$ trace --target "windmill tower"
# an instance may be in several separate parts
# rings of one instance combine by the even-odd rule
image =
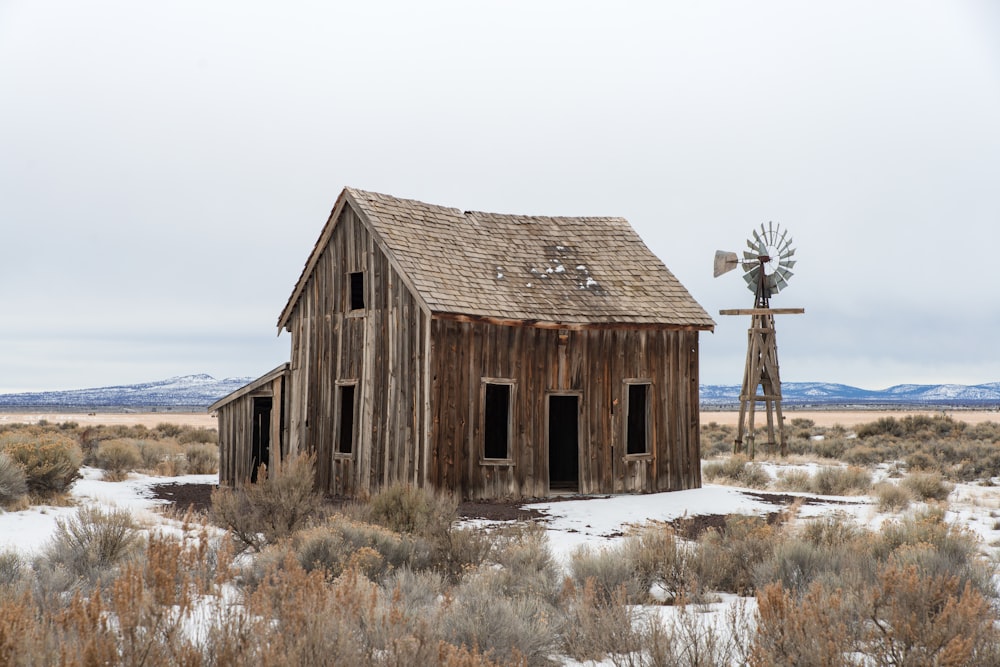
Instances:
[[[735,252],[716,251],[713,276],[717,277],[739,266],[744,270],[743,277],[749,290],[755,294],[753,308],[720,310],[720,315],[750,315],[752,319],[748,334],[747,354],[740,399],[738,432],[734,444],[734,454],[745,449],[750,458],[754,458],[756,437],[755,422],[757,405],[762,402],[766,416],[767,446],[774,449],[776,423],[780,453],[783,457],[787,452],[781,404],[782,398],[774,319],[775,314],[804,314],[804,308],[770,308],[770,298],[787,286],[795,263],[791,237],[776,224],[770,222],[754,230],[740,261]]]

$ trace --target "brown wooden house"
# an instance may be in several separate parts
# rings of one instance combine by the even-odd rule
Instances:
[[[253,462],[278,463],[275,454],[310,450],[317,455],[317,485],[328,493],[351,495],[371,491],[396,480],[451,489],[468,498],[541,497],[560,489],[588,493],[649,492],[700,487],[698,364],[699,332],[713,329],[712,319],[622,218],[524,216],[469,212],[348,188],[342,192],[277,323],[291,334],[291,362],[212,406],[219,413],[224,483],[248,479]],[[268,432],[270,460],[263,456],[253,434]],[[266,427],[261,423],[266,404],[271,406]]]

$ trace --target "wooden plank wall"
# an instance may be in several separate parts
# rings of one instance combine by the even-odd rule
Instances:
[[[578,392],[580,396],[580,489],[581,493],[646,492],[687,489],[700,486],[698,379],[698,335],[697,331],[605,329],[566,331],[528,327],[513,327],[439,319],[432,322],[432,480],[435,485],[460,490],[464,497],[485,498],[546,496],[548,491],[546,412],[549,393]],[[483,444],[480,391],[483,377],[514,379],[512,464],[479,463]],[[625,406],[627,390],[624,379],[651,379],[650,454],[625,456]]]
[[[275,469],[286,454],[288,439],[287,420],[282,418],[282,412],[285,408],[283,376],[279,376],[250,393],[243,395],[217,409],[217,423],[220,453],[219,474],[220,484],[233,485],[245,482],[251,475],[253,411],[253,399],[259,397],[272,397],[272,413],[270,423],[270,468]]]
[[[426,332],[430,319],[401,280],[360,219],[346,206],[314,269],[289,320],[292,337],[290,397],[291,450],[303,449],[317,453],[317,485],[330,494],[355,495],[399,479],[422,485],[427,481],[424,442],[426,385],[421,380],[428,361]],[[356,381],[356,439],[350,456],[335,452],[338,423],[337,383]],[[350,312],[348,282],[351,271],[365,273],[366,309],[362,312]]]

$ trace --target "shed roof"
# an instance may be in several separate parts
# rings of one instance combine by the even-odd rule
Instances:
[[[345,187],[278,322],[284,326],[345,205],[350,205],[372,232],[377,242],[432,313],[572,325],[627,324],[664,325],[712,329],[715,323],[676,278],[646,246],[624,217],[559,217],[512,215],[466,211]]]
[[[207,408],[208,413],[215,412],[223,406],[264,386],[280,376],[289,372],[290,366],[290,362],[286,362],[269,372],[221,398]]]

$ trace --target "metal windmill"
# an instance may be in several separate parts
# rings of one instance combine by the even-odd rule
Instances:
[[[720,315],[751,315],[746,362],[740,397],[739,425],[734,447],[734,454],[745,448],[751,459],[755,454],[755,412],[757,403],[764,403],[767,421],[767,442],[772,448],[775,444],[775,420],[778,428],[780,452],[783,457],[787,452],[781,407],[781,389],[774,321],[774,316],[780,314],[800,314],[805,312],[803,308],[770,308],[770,298],[786,287],[796,261],[791,237],[776,224],[769,222],[752,231],[741,261],[736,252],[716,251],[713,276],[719,276],[741,266],[744,279],[749,290],[754,293],[754,308],[721,310]]]

